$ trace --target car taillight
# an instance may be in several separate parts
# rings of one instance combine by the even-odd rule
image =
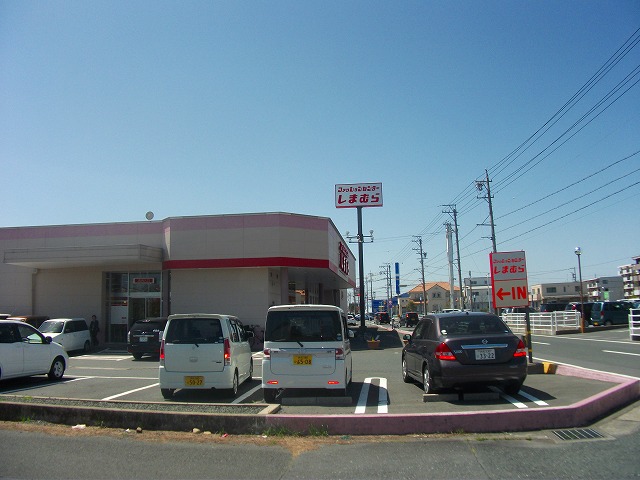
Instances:
[[[160,357],[159,355],[160,362],[163,366],[164,365],[165,355],[165,342],[166,341],[162,340],[160,348]]]
[[[224,365],[228,366],[229,365],[231,364],[231,355],[230,342],[228,338],[224,338]]]
[[[271,350],[267,348],[263,350],[263,357],[268,358],[270,357]]]
[[[344,360],[345,358],[344,350],[341,348],[336,348],[335,351],[335,360]]]
[[[527,355],[527,350],[525,345],[523,341],[519,340],[516,351],[515,352],[513,356],[514,357],[526,357]]]
[[[445,361],[457,360],[454,354],[451,350],[446,343],[442,342],[436,348],[435,353],[435,357],[440,360],[447,360]]]

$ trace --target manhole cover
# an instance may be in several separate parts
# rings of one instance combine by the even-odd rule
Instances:
[[[556,436],[562,440],[587,440],[601,438],[605,437],[597,431],[593,429],[570,429],[568,430],[558,430],[553,432]]]

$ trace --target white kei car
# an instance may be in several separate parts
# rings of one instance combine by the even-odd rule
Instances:
[[[249,342],[249,335],[245,330],[241,322],[235,316],[216,314],[177,314],[168,316],[168,321],[164,330],[160,350],[159,380],[162,396],[167,399],[171,399],[176,389],[227,389],[231,395],[236,396],[240,384],[252,378],[253,371],[252,354]]]
[[[46,337],[35,328],[21,321],[5,320],[0,320],[0,380],[12,378],[43,374],[47,374],[51,380],[61,380],[69,361],[67,354],[62,346],[52,341],[50,337]]]

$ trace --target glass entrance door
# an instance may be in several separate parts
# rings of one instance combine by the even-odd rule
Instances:
[[[128,317],[129,321],[129,328],[136,320],[141,320],[146,318],[159,317],[161,316],[161,298],[139,298],[131,297],[129,303],[129,313]]]

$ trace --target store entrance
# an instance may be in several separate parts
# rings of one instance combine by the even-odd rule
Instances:
[[[147,318],[157,317],[161,316],[161,298],[130,298],[129,305],[129,316],[128,314],[129,329],[135,321]]]
[[[116,343],[127,343],[127,333],[135,321],[152,317],[160,317],[162,309],[162,298],[161,272],[107,272],[105,276],[106,295],[108,300],[107,319],[107,331],[108,335],[107,342]]]

